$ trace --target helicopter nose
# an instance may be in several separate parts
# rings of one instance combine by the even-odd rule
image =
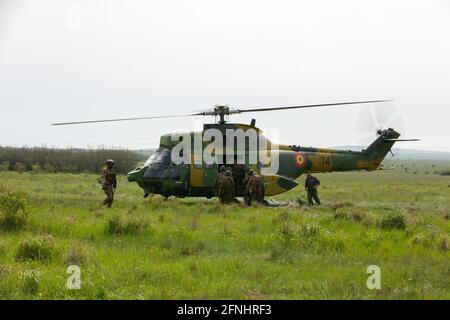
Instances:
[[[138,168],[133,171],[127,174],[127,179],[129,182],[133,182],[137,181],[137,175],[140,169],[141,168]]]

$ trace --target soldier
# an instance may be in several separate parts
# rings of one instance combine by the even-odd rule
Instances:
[[[218,196],[222,204],[229,204],[233,202],[234,198],[234,181],[232,176],[232,172],[230,170],[226,170],[224,174],[219,178],[218,183]]]
[[[117,186],[116,174],[114,170],[115,161],[111,159],[106,161],[106,166],[103,168],[100,180],[102,188],[106,195],[106,198],[103,200],[102,205],[107,205],[110,209],[114,200],[114,193]]]
[[[219,169],[219,172],[216,178],[215,185],[215,195],[218,196],[218,189],[219,183],[222,177],[225,173],[226,169],[227,170],[225,166],[221,166]]]
[[[307,177],[305,181],[305,190],[307,191],[308,201],[309,205],[314,205],[313,199],[319,206],[321,203],[318,194],[317,188],[320,186],[320,182],[318,179],[311,175],[311,171],[309,169],[307,172]]]
[[[245,200],[247,204],[247,205],[251,205],[253,201],[257,201],[259,203],[264,203],[264,195],[265,191],[264,188],[264,184],[261,176],[257,175],[252,169],[248,169],[248,176],[245,183]]]
[[[264,179],[261,175],[257,176],[259,181],[259,185],[257,189],[257,199],[258,203],[266,204],[265,197],[265,188]]]
[[[252,195],[252,190],[251,186],[253,182],[251,181],[253,180],[255,176],[254,172],[250,167],[247,172],[247,176],[245,180],[244,181],[244,188],[245,186],[244,195],[244,199],[246,204],[250,206],[252,203],[253,198]]]

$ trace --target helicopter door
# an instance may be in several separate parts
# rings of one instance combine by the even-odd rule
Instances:
[[[234,155],[234,164],[231,165],[231,168],[235,186],[235,195],[238,196],[243,196],[244,190],[245,189],[244,182],[246,174],[246,165],[244,164],[238,164],[238,156]]]

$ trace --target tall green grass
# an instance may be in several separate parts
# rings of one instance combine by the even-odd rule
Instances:
[[[11,190],[26,190],[28,221],[20,228],[0,232],[0,298],[5,299],[394,299],[450,299],[449,257],[450,203],[448,195],[450,180],[445,176],[420,174],[416,175],[382,171],[371,173],[339,173],[318,175],[322,183],[319,193],[325,205],[309,208],[300,204],[306,197],[301,187],[276,197],[276,202],[287,206],[249,208],[244,205],[221,206],[215,199],[164,199],[156,195],[143,201],[141,190],[120,176],[114,207],[109,210],[100,206],[103,195],[93,175],[58,174],[0,173],[1,183]],[[366,288],[367,266],[376,264],[382,269],[382,290],[372,290]],[[80,266],[82,286],[80,290],[66,289],[67,269],[70,265]]]

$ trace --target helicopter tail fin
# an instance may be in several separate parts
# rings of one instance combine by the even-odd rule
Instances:
[[[367,149],[363,151],[367,158],[369,164],[371,165],[366,169],[371,170],[376,170],[380,165],[383,160],[390,151],[395,142],[399,141],[400,134],[391,128],[386,130],[381,130],[378,132],[379,136]]]

